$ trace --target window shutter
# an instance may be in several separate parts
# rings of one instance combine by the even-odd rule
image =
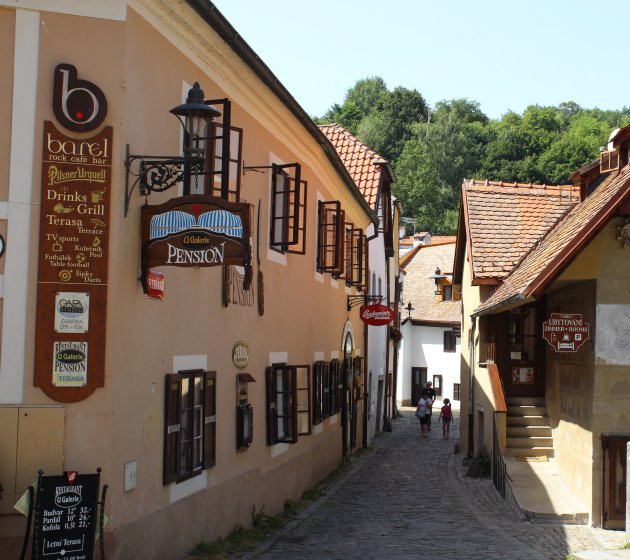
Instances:
[[[600,157],[600,172],[607,172],[620,169],[620,153],[619,148],[611,151],[605,151],[601,152]]]
[[[295,378],[295,414],[297,431],[297,435],[311,435],[311,369],[310,365],[298,365],[292,367]]]
[[[318,361],[314,363],[313,374],[313,424],[317,425],[322,422],[324,417],[323,406],[324,401],[323,397],[324,393],[324,369],[325,363],[322,361]]]
[[[357,287],[361,289],[366,285],[366,265],[365,261],[366,257],[366,252],[365,250],[366,244],[364,232],[359,228],[353,228],[351,235],[351,249],[349,252],[351,256],[351,262],[350,266],[351,272],[346,282],[349,285]]]
[[[203,430],[204,452],[204,468],[213,467],[216,463],[216,371],[207,371],[204,375],[204,423]]]
[[[307,183],[301,179],[301,164],[272,165],[272,193],[271,216],[271,237],[270,246],[281,251],[298,254],[305,254],[306,222],[306,199]],[[284,169],[295,169],[293,178]]]
[[[179,444],[180,428],[180,392],[181,382],[180,377],[176,374],[167,374],[165,380],[165,418],[164,441],[163,474],[163,484],[165,485],[176,481],[178,473]]]
[[[275,376],[274,367],[267,367],[265,372],[266,386],[266,408],[267,430],[267,444],[272,445],[278,442],[277,433],[277,414],[276,403]]]
[[[342,273],[343,259],[344,224],[343,213],[339,201],[323,202],[320,201],[318,209],[318,226],[317,269],[321,272]]]
[[[340,411],[341,393],[343,389],[341,376],[340,373],[340,363],[338,359],[333,359],[330,364],[330,414],[333,415]]]

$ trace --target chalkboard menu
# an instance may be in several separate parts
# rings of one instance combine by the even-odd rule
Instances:
[[[87,474],[67,473],[61,476],[39,476],[35,508],[35,517],[32,556],[32,560],[92,560],[93,553],[97,514],[99,484],[100,474]]]

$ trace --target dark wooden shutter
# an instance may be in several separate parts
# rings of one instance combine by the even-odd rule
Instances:
[[[270,231],[271,237],[270,246],[284,252],[299,254],[305,254],[306,226],[306,201],[307,183],[301,179],[301,166],[297,163],[272,166],[272,185],[271,226]],[[285,170],[293,169],[293,176]]]
[[[605,151],[601,152],[600,157],[600,172],[608,172],[614,170],[618,170],[620,167],[620,155],[619,148],[611,151]]]
[[[317,269],[321,272],[342,273],[344,238],[344,224],[343,213],[339,201],[321,202],[320,200],[318,210],[318,234],[317,257]]]
[[[267,430],[267,444],[270,445],[277,443],[277,417],[275,379],[274,367],[267,367],[265,372],[266,388],[266,408]]]
[[[322,402],[322,414],[323,418],[327,418],[331,415],[330,408],[331,405],[330,400],[330,367],[328,363],[324,362],[322,364],[322,394],[321,398]]]
[[[314,363],[313,372],[313,424],[320,424],[323,420],[324,415],[323,410],[323,396],[324,390],[323,385],[324,361],[318,361]]]
[[[163,476],[163,484],[168,484],[176,481],[178,474],[179,443],[180,433],[180,392],[181,382],[180,377],[176,374],[167,374],[165,380],[165,416],[164,439]]]
[[[216,371],[206,371],[204,374],[204,423],[203,430],[204,452],[204,469],[216,465]]]

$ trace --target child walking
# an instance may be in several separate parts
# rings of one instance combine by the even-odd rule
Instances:
[[[450,424],[452,421],[452,413],[450,400],[447,398],[445,398],[442,406],[440,411],[439,420],[441,419],[442,423],[443,438],[448,439],[450,431]]]

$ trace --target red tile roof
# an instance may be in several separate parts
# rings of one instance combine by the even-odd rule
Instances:
[[[572,185],[540,185],[469,180],[464,180],[462,187],[462,205],[466,226],[467,243],[471,250],[473,282],[497,282],[506,277],[514,267],[533,246],[579,199],[579,187]]]
[[[344,128],[335,124],[329,125],[320,125],[319,128],[332,144],[358,188],[371,208],[376,211],[379,185],[382,171],[387,162],[382,156],[369,148],[352,135]]]
[[[497,288],[489,298],[474,311],[479,314],[494,313],[539,297],[547,287],[573,260],[601,229],[612,216],[619,205],[630,196],[630,165],[621,171],[611,173],[601,185],[581,203],[576,206],[548,232],[515,269],[501,286]]]

